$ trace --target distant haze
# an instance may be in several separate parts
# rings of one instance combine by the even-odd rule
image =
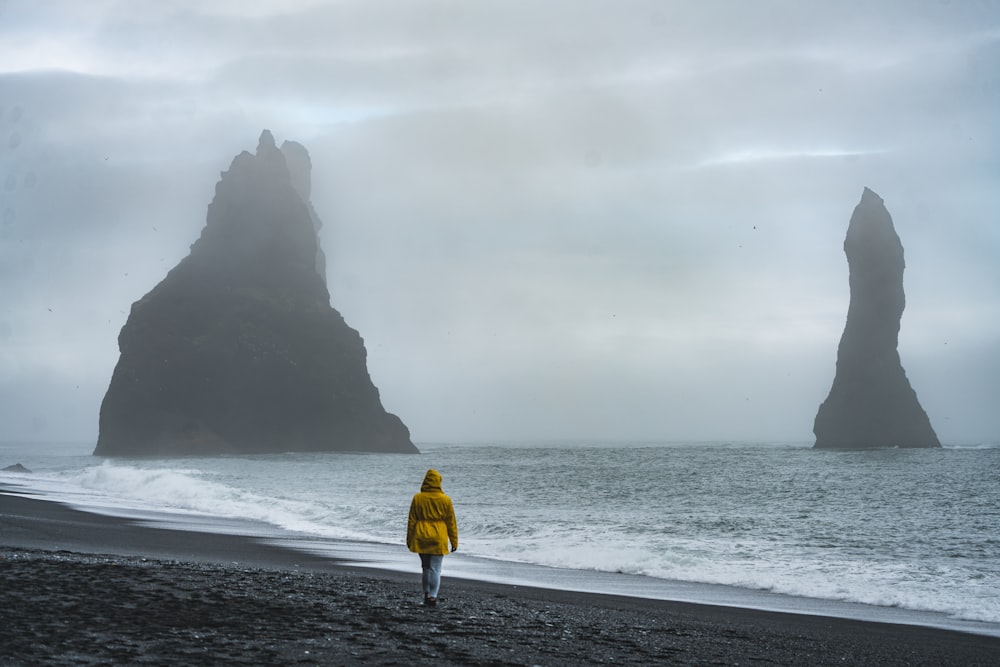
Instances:
[[[409,425],[414,441],[577,439],[812,440],[812,419],[830,387],[848,305],[848,269],[842,246],[850,215],[866,185],[883,196],[905,250],[905,303],[899,352],[908,377],[943,444],[1000,440],[1000,2],[857,2],[403,1],[0,1],[0,439],[96,439],[99,406],[118,356],[117,337],[132,303],[158,283],[198,239],[218,176],[237,152],[253,148],[262,129],[306,145],[313,164],[312,201],[320,218],[332,303],[365,339],[371,375],[386,407]]]

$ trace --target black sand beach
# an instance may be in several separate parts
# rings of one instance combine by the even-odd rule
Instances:
[[[269,546],[245,537],[153,528],[126,520],[76,511],[58,504],[21,497],[12,489],[0,488],[0,665],[174,664],[261,665],[584,665],[589,664],[770,665],[995,665],[1000,657],[1000,638],[920,627],[541,589],[448,579],[446,564],[441,604],[435,608],[422,607],[417,567],[413,575],[345,566],[337,561]]]

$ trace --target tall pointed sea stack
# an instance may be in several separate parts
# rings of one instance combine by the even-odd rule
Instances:
[[[897,351],[900,323],[905,304],[903,285],[904,259],[903,249],[883,200],[867,187],[851,218],[844,246],[849,266],[850,302],[846,325],[839,345],[836,373],[830,394],[820,407],[814,423],[815,448],[864,449],[894,447],[917,448],[940,447],[940,443],[905,374]]]
[[[363,340],[330,304],[317,232],[319,221],[309,202],[310,162],[304,147],[287,141],[279,151],[270,132],[263,131],[255,154],[241,152],[222,176],[207,215],[207,223],[191,251],[156,287],[134,304],[119,337],[120,357],[101,407],[97,456],[144,456],[301,451],[417,452],[401,419],[386,412],[368,373]]]

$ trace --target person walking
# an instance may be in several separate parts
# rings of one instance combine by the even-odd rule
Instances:
[[[422,570],[422,584],[424,595],[424,606],[436,606],[440,586],[441,570],[444,555],[449,554],[448,545],[450,540],[452,553],[458,548],[458,528],[452,501],[448,495],[444,494],[441,487],[442,477],[436,470],[430,469],[426,473],[419,492],[413,496],[410,507],[407,528],[406,543],[410,551],[416,553],[420,556]]]

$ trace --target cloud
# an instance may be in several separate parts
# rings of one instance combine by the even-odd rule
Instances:
[[[996,163],[1000,15],[986,3],[681,3],[373,1],[119,3],[10,2],[0,5],[0,270],[5,289],[0,300],[0,416],[10,437],[95,437],[98,405],[117,356],[115,339],[131,303],[155,285],[198,236],[219,173],[240,150],[252,149],[262,127],[308,146],[314,167],[313,203],[322,220],[333,303],[366,339],[371,373],[389,410],[401,415],[418,440],[563,437],[809,440],[815,410],[829,388],[847,306],[847,269],[841,246],[849,217],[864,185],[884,196],[906,250],[908,304],[900,340],[903,364],[944,441],[996,437],[1000,423],[982,398],[1000,391],[995,371],[1000,347]]]

